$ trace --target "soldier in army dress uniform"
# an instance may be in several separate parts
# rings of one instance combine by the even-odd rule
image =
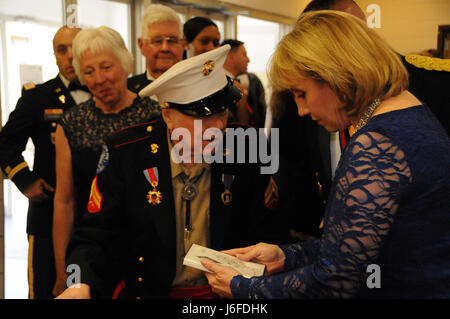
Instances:
[[[191,139],[209,128],[215,128],[223,132],[227,126],[228,107],[241,99],[241,93],[226,77],[222,66],[230,47],[228,45],[178,63],[142,91],[141,96],[156,95],[162,108],[162,119],[131,127],[109,138],[103,160],[99,164],[98,173],[92,184],[89,205],[79,228],[75,230],[68,248],[68,265],[75,264],[80,266],[81,284],[80,289],[68,288],[59,298],[110,298],[101,292],[108,279],[102,276],[107,268],[118,260],[123,263],[122,281],[114,296],[129,298],[209,298],[213,297],[202,272],[183,265],[183,257],[193,243],[221,250],[239,243],[256,243],[270,236],[277,241],[278,232],[269,211],[264,208],[264,192],[268,184],[269,176],[260,174],[260,164],[218,163],[194,163],[183,159],[183,163],[178,163],[171,154],[177,145],[172,134],[177,128],[191,133]],[[194,132],[195,120],[201,120],[202,127],[201,132]],[[202,140],[202,150],[217,140]],[[225,148],[224,155],[236,153]],[[194,147],[191,154],[197,155]]]
[[[53,40],[54,53],[59,70],[58,76],[42,84],[27,83],[23,86],[22,95],[18,101],[15,110],[11,113],[7,122],[0,133],[0,166],[5,174],[29,200],[27,223],[27,230],[29,242],[29,262],[28,266],[29,298],[53,298],[52,292],[55,276],[52,237],[53,195],[55,184],[55,155],[54,138],[57,122],[63,111],[89,98],[90,94],[83,87],[79,86],[72,64],[72,40],[81,29],[76,28],[62,27],[56,33]],[[31,170],[22,155],[29,137],[31,138],[35,148],[33,169]]]

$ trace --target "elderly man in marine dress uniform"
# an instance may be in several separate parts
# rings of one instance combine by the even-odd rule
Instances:
[[[140,95],[156,95],[162,108],[162,119],[127,128],[110,139],[99,163],[97,175],[92,184],[90,201],[81,225],[74,233],[68,248],[68,265],[75,264],[80,266],[81,288],[67,288],[59,298],[110,298],[104,292],[109,279],[103,276],[112,262],[122,262],[122,282],[113,293],[116,298],[214,298],[202,271],[183,266],[183,258],[193,243],[219,250],[246,243],[254,244],[268,237],[283,243],[286,232],[277,227],[276,218],[264,206],[264,192],[268,184],[269,176],[260,174],[260,163],[231,163],[227,160],[210,163],[192,161],[200,151],[190,144],[208,129],[215,129],[217,137],[227,126],[228,108],[241,98],[241,93],[226,76],[222,67],[230,47],[228,45],[178,63],[141,91]],[[200,153],[213,143],[221,143],[227,139],[201,138]],[[223,152],[222,157],[238,155],[232,149]],[[180,141],[176,129],[188,134]],[[196,126],[199,122],[194,121],[201,121],[201,131]]]

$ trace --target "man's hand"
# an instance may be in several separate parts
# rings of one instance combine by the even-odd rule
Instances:
[[[91,299],[90,292],[90,286],[86,284],[76,284],[64,290],[65,291],[54,299]]]
[[[31,200],[31,201],[40,202],[48,198],[49,196],[44,192],[46,191],[53,192],[56,190],[48,184],[43,178],[39,178],[39,179],[35,181],[31,184],[25,189],[24,194],[27,198]]]

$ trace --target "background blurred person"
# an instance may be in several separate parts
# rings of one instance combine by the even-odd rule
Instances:
[[[247,91],[247,116],[249,122],[245,123],[258,128],[263,128],[265,123],[266,107],[264,87],[256,74],[247,72],[247,66],[250,61],[244,43],[241,41],[232,39],[228,39],[223,41],[221,45],[229,44],[231,48],[224,66],[227,75],[235,81],[236,81],[240,84],[239,89]],[[239,121],[239,116],[236,117]]]
[[[219,30],[217,26],[211,19],[204,17],[194,17],[189,20],[185,23],[183,28],[184,32],[184,36],[186,41],[187,47],[186,51],[185,58],[189,58],[214,49],[220,46],[220,38],[221,38]]]
[[[138,38],[138,43],[141,53],[145,57],[146,63],[146,72],[129,78],[128,83],[128,89],[136,93],[146,86],[176,63],[182,59],[184,47],[184,41],[182,36],[183,28],[179,15],[171,8],[160,4],[152,4],[147,7],[143,16],[141,24],[141,37]]]

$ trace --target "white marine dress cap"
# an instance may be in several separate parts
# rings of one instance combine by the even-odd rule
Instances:
[[[223,66],[227,57],[230,48],[229,44],[221,47],[179,62],[175,64],[154,81],[141,90],[138,94],[142,97],[156,95],[162,108],[174,108],[187,115],[195,117],[203,117],[212,115],[220,112],[233,105],[242,98],[242,92],[232,84],[231,79],[227,78]]]

